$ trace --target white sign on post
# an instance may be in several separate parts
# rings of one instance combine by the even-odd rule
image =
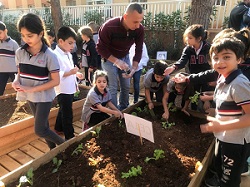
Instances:
[[[154,137],[153,133],[152,122],[146,120],[136,116],[124,113],[124,115],[126,126],[127,132],[128,132],[135,135],[140,136],[154,143]]]
[[[167,60],[167,51],[157,51],[156,59],[159,60]]]

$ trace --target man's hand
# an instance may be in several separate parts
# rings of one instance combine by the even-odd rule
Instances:
[[[124,70],[125,70],[129,69],[129,65],[125,62],[119,59],[117,59],[114,63],[119,69]]]
[[[134,72],[135,74],[135,69],[131,69],[129,74],[125,73],[122,74],[123,78],[129,78],[133,77]]]

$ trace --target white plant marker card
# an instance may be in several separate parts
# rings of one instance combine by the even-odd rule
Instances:
[[[132,115],[124,113],[125,122],[127,131],[128,132],[135,135],[142,137],[154,143],[154,137],[153,133],[152,122],[146,120],[137,116]]]

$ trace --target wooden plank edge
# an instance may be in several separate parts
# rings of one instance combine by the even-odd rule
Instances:
[[[202,181],[203,181],[207,170],[209,166],[212,161],[213,156],[214,154],[214,150],[215,140],[213,140],[213,141],[209,147],[207,151],[205,156],[202,161],[202,166],[203,166],[201,170],[202,171],[197,171],[192,179],[189,184],[188,187],[196,187],[201,186]]]

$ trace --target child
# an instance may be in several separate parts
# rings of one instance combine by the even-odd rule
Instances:
[[[5,88],[9,78],[13,81],[17,72],[17,68],[15,62],[15,52],[19,46],[18,45],[16,41],[12,39],[7,35],[8,31],[5,24],[4,23],[0,21],[0,96],[4,94]]]
[[[157,61],[154,66],[154,68],[149,69],[145,75],[144,83],[145,91],[145,95],[146,101],[148,104],[149,109],[153,109],[154,107],[154,105],[152,101],[153,97],[154,92],[155,93],[157,102],[162,102],[162,99],[166,89],[169,78],[169,76],[164,76],[164,71],[167,67],[167,66],[166,62],[162,61]]]
[[[208,56],[209,50],[211,45],[210,44],[206,42],[207,36],[207,31],[204,30],[203,26],[198,24],[194,24],[194,25],[189,26],[185,31],[183,35],[183,40],[186,45],[187,45],[183,50],[181,58],[172,66],[167,68],[165,71],[165,75],[169,75],[171,73],[176,70],[179,70],[185,67],[188,62],[188,64],[189,72],[186,73],[198,73],[206,70],[211,69],[211,68],[208,62]],[[194,84],[194,94],[196,92],[195,91],[200,92],[207,91],[211,91],[211,89],[207,83],[203,84]],[[196,110],[196,106],[192,104],[192,109]]]
[[[133,75],[133,79],[134,93],[134,103],[137,103],[139,98],[140,86],[140,77],[142,72],[143,66],[147,66],[147,65],[149,58],[146,45],[147,44],[143,43],[142,56],[140,61],[138,65],[138,67]],[[133,44],[130,49],[129,54],[130,61],[132,67],[133,58],[135,54],[135,44]]]
[[[52,31],[48,31],[47,33],[49,42],[50,44],[51,49],[53,49],[53,51],[56,47],[57,43],[55,41],[55,33]]]
[[[83,40],[82,53],[82,66],[85,67],[85,77],[86,85],[89,86],[91,85],[92,80],[92,76],[93,72],[101,66],[101,62],[98,59],[98,54],[96,50],[96,46],[94,41],[93,38],[93,34],[91,28],[88,26],[84,26],[79,29],[79,33],[80,33]]]
[[[58,58],[59,63],[60,67],[60,83],[55,89],[57,96],[59,106],[59,110],[56,121],[55,126],[55,130],[58,132],[63,132],[66,140],[68,140],[74,137],[73,118],[72,104],[74,97],[74,93],[78,91],[78,86],[76,78],[80,79],[84,78],[82,74],[78,72],[78,68],[74,66],[72,57],[71,52],[75,45],[77,35],[71,27],[63,26],[58,31],[57,35],[58,43],[54,51]]]
[[[240,187],[241,174],[250,149],[250,129],[249,125],[250,115],[250,82],[241,72],[238,68],[238,65],[244,57],[244,45],[241,41],[234,37],[230,37],[226,38],[222,38],[214,42],[210,50],[210,54],[213,68],[219,73],[219,78],[216,87],[214,97],[216,104],[216,118],[210,119],[210,122],[201,126],[202,133],[213,132],[216,138],[215,155],[214,163],[217,175],[212,178],[205,181],[208,186],[217,179],[218,183],[217,185],[222,187],[227,186]]]
[[[50,129],[49,124],[48,118],[52,102],[56,96],[55,91],[53,87],[58,85],[60,81],[59,74],[59,69],[60,67],[56,56],[52,50],[47,46],[47,41],[45,38],[46,32],[44,23],[41,18],[36,15],[32,13],[27,14],[22,16],[18,22],[17,27],[21,35],[23,40],[26,44],[22,48],[17,49],[16,54],[16,62],[18,69],[18,74],[15,79],[12,85],[17,92],[17,100],[26,100],[30,107],[34,116],[35,133],[40,137],[45,139],[50,149],[52,149],[57,145],[61,144],[65,141],[54,132]]]
[[[93,39],[96,45],[99,37],[98,35],[99,27],[95,22],[91,21],[92,22],[89,22],[87,26],[89,26],[92,30],[93,35]]]
[[[192,87],[186,80],[185,82],[186,77],[185,77],[184,73],[177,73],[174,78],[170,80],[167,85],[167,90],[164,95],[162,101],[163,106],[164,108],[164,112],[162,116],[164,118],[168,121],[169,115],[168,105],[167,104],[172,102],[175,103],[175,99],[177,95],[183,95],[182,100],[182,110],[186,115],[190,116],[190,115],[187,111],[190,101],[189,97],[192,95]]]
[[[85,101],[82,112],[83,130],[85,130],[89,128],[89,126],[93,126],[110,117],[109,113],[110,114],[114,114],[113,115],[118,118],[123,118],[123,114],[112,104],[111,99],[111,95],[109,91],[107,90],[108,82],[108,77],[106,72],[101,70],[97,70],[94,74],[94,78],[93,79],[94,85],[90,90]]]

